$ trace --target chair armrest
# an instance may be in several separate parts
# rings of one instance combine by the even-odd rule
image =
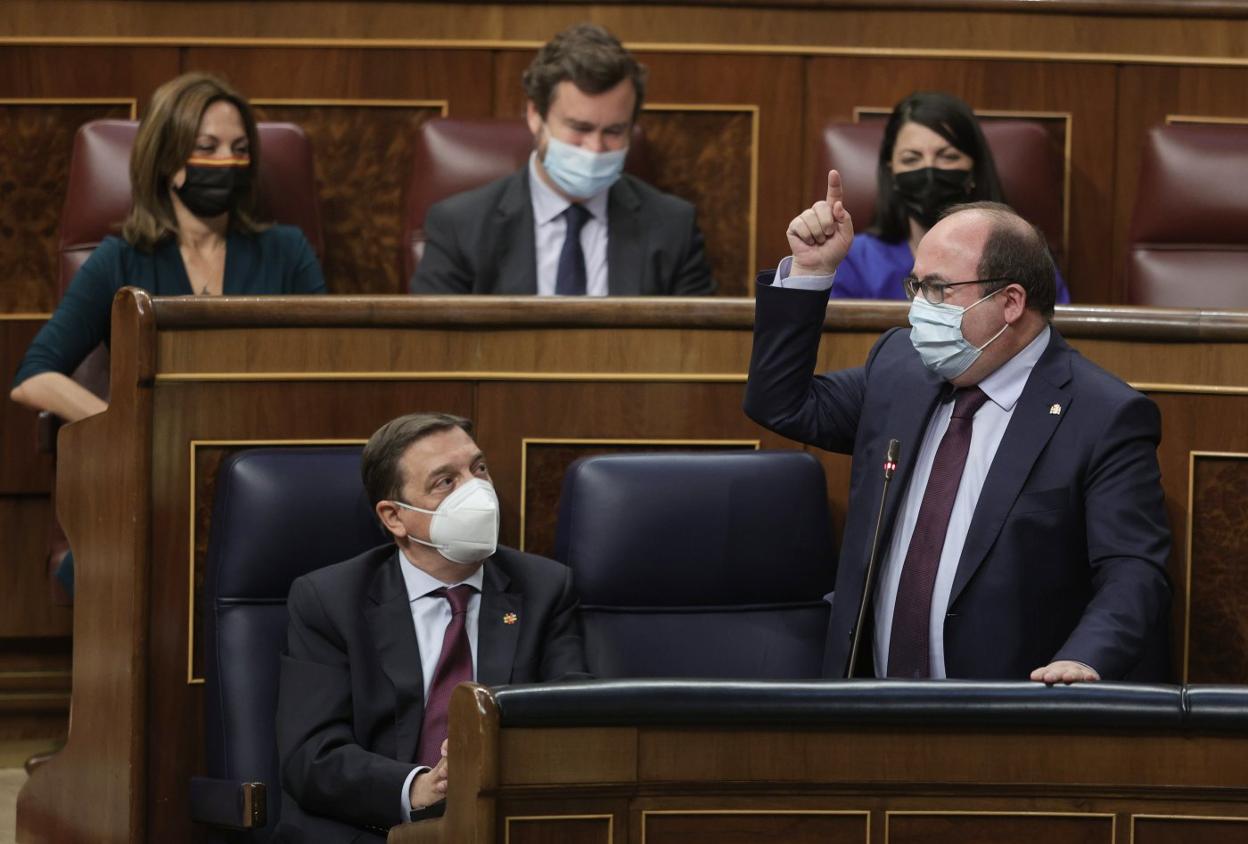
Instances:
[[[37,453],[46,454],[56,454],[57,436],[60,428],[63,423],[59,417],[47,410],[38,412],[35,427],[35,441]]]
[[[266,785],[261,782],[241,782],[203,777],[192,777],[190,785],[190,813],[193,821],[219,827],[243,830],[264,827],[267,821],[266,812]]]

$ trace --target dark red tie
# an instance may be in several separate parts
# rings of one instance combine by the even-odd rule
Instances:
[[[951,513],[962,476],[971,439],[973,417],[988,397],[977,387],[957,389],[951,419],[937,450],[903,566],[894,608],[888,659],[887,677],[930,678],[930,619],[933,590]]]
[[[427,693],[416,757],[417,764],[433,767],[441,760],[441,744],[448,736],[448,714],[451,692],[459,683],[473,680],[472,654],[466,626],[469,601],[475,590],[472,586],[461,585],[450,588],[440,588],[430,592],[427,596],[447,598],[453,614],[445,632],[440,655]]]

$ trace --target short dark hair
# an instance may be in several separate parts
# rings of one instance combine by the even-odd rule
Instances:
[[[1055,266],[1043,231],[1023,218],[1007,205],[994,202],[977,202],[953,206],[942,215],[941,219],[966,211],[975,211],[985,214],[990,219],[991,227],[977,267],[978,278],[999,278],[1005,280],[982,285],[981,294],[987,295],[1012,283],[1019,284],[1027,294],[1027,307],[1040,313],[1047,319],[1052,319],[1056,298]]]
[[[411,444],[429,435],[458,427],[471,436],[473,431],[472,423],[466,418],[444,413],[413,413],[392,420],[381,426],[369,439],[363,450],[361,466],[361,473],[366,492],[372,505],[400,497],[404,480],[400,466],[401,458]]]
[[[992,155],[978,121],[969,105],[957,97],[947,93],[934,91],[919,91],[911,94],[896,104],[886,124],[877,165],[877,197],[873,221],[868,230],[885,241],[894,243],[909,240],[909,213],[895,186],[895,177],[891,168],[891,161],[899,132],[906,123],[914,122],[936,132],[950,144],[972,159],[972,187],[967,200],[1004,202],[1005,198]]]
[[[539,114],[545,119],[553,99],[556,86],[562,81],[570,81],[580,90],[590,95],[606,92],[627,78],[632,80],[636,96],[633,119],[640,113],[645,94],[647,69],[636,60],[608,30],[595,24],[581,23],[567,28],[542,47],[522,76],[522,83],[525,94],[534,103]]]

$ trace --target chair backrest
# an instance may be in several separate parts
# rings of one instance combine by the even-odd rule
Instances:
[[[1248,169],[1248,125],[1164,125],[1151,128],[1145,138],[1129,239],[1127,266],[1128,301],[1132,304],[1181,307],[1248,308],[1248,196],[1237,177]]]
[[[829,607],[822,597],[834,587],[835,557],[822,465],[812,455],[799,451],[604,455],[575,462],[565,475],[559,513],[556,557],[572,568],[581,603],[589,668],[599,678],[676,677],[778,679],[817,678],[821,673]]]
[[[360,476],[361,446],[262,448],[238,452],[223,461],[218,472],[206,562],[206,584],[203,596],[204,640],[206,774],[211,777],[242,782],[264,782],[267,786],[267,824],[246,837],[228,839],[268,842],[278,822],[281,794],[275,734],[275,720],[280,654],[285,644],[287,621],[286,600],[291,582],[304,573],[351,558],[388,540],[370,507]]]
[[[402,227],[401,270],[403,279],[410,279],[423,255],[426,239],[424,224],[429,208],[438,201],[485,184],[514,172],[526,162],[533,148],[533,139],[526,122],[520,119],[481,118],[476,119],[434,118],[422,123],[416,131]],[[641,178],[647,178],[647,165],[644,133],[635,124],[625,167],[627,171]]]
[[[1044,231],[1051,250],[1060,258],[1064,249],[1064,217],[1060,186],[1064,184],[1064,162],[1046,130],[1036,122],[1018,119],[983,119],[981,124],[998,172],[1007,202],[1021,215]],[[812,197],[820,198],[826,194],[826,174],[829,169],[838,169],[843,177],[846,206],[853,215],[856,229],[864,230],[874,217],[877,191],[877,165],[885,124],[885,120],[871,120],[858,123],[830,123],[824,128],[815,157],[815,171],[812,177]]]
[[[94,120],[81,126],[75,136],[65,202],[60,219],[58,292],[63,295],[74,275],[106,235],[117,234],[132,204],[129,171],[130,155],[139,124],[130,120]],[[323,235],[316,192],[311,143],[299,125],[287,123],[262,123],[258,125],[260,144],[260,219],[300,226],[319,257],[323,249]]]

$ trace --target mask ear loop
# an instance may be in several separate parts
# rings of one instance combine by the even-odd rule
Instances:
[[[1010,325],[1007,320],[1003,325],[1001,329],[983,344],[975,349],[979,352],[981,352],[1002,335]],[[968,306],[963,310],[963,314],[982,302],[1005,290],[1008,285],[1002,287],[995,290]]]

